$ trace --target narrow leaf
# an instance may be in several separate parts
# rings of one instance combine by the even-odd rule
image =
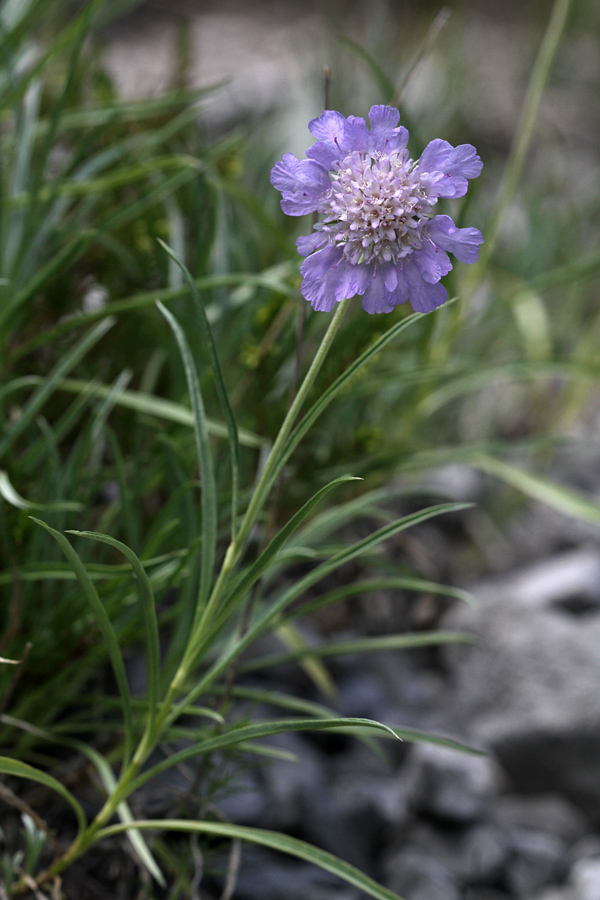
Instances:
[[[155,717],[159,686],[160,660],[159,636],[154,595],[150,581],[143,565],[137,556],[127,545],[107,535],[91,532],[69,531],[69,533],[108,544],[121,552],[129,561],[137,578],[143,610],[143,616],[146,635],[148,679],[148,697],[149,713],[148,728],[151,728]]]
[[[190,290],[202,336],[209,358],[219,402],[229,437],[229,448],[231,460],[231,481],[232,489],[231,512],[231,540],[235,540],[239,492],[240,453],[238,431],[233,412],[230,403],[209,321],[196,284],[190,272],[181,260],[160,238],[159,243],[181,270]]]
[[[125,766],[130,759],[133,743],[133,733],[131,703],[131,698],[124,665],[117,638],[109,618],[94,586],[82,561],[67,539],[59,532],[49,526],[41,520],[31,517],[33,521],[42,527],[56,540],[75,572],[84,593],[95,615],[97,623],[102,633],[113,669],[121,697],[125,734],[123,761]]]
[[[141,829],[165,831],[172,830],[192,833],[209,834],[226,838],[243,840],[276,850],[306,861],[334,874],[377,900],[403,900],[398,895],[380,885],[355,867],[331,854],[298,839],[275,832],[243,826],[212,822],[194,822],[166,819],[168,820],[155,820],[137,821],[134,826]],[[108,837],[123,832],[127,826],[114,825],[103,829],[98,834],[98,838]]]
[[[49,511],[79,511],[83,509],[83,504],[72,501],[57,501],[46,503],[38,503],[24,499],[15,489],[12,484],[7,473],[0,469],[0,495],[11,505],[19,509],[26,510]]]
[[[0,458],[7,451],[33,420],[48,398],[56,389],[59,382],[86,354],[104,335],[112,326],[116,320],[110,318],[99,323],[72,348],[60,361],[46,378],[42,382],[39,388],[29,400],[15,423],[10,429],[0,444]]]
[[[534,475],[493,457],[478,454],[468,458],[471,465],[497,477],[524,493],[528,496],[545,504],[568,516],[600,527],[600,504],[569,488],[565,487],[539,475]]]
[[[79,835],[86,827],[86,818],[83,809],[73,795],[58,781],[44,772],[18,760],[0,756],[0,773],[11,776],[27,779],[43,785],[58,793],[73,809],[77,819]]]
[[[382,723],[366,718],[334,717],[336,718],[312,718],[304,719],[298,718],[274,720],[238,727],[233,727],[223,733],[176,752],[151,768],[145,771],[132,781],[130,787],[132,792],[162,772],[183,761],[232,747],[249,740],[255,740],[279,734],[300,731],[371,729],[378,731],[389,737],[397,738],[395,731]]]
[[[249,672],[297,660],[379,651],[400,649],[405,650],[454,643],[465,643],[478,644],[478,639],[470,633],[435,631],[405,634],[380,636],[328,643],[318,646],[299,648],[286,653],[274,654],[256,658],[241,666],[240,671]]]
[[[198,376],[191,352],[182,329],[176,319],[162,303],[158,302],[157,306],[171,328],[177,341],[184,366],[192,407],[197,456],[201,476],[202,504],[202,531],[200,584],[199,599],[200,605],[204,605],[208,598],[212,581],[216,551],[217,531],[217,501],[214,471],[206,417],[198,383]]]

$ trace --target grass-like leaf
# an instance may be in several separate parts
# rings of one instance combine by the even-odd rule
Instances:
[[[0,459],[33,420],[46,401],[56,389],[58,384],[68,373],[105,334],[111,328],[115,321],[112,317],[99,323],[87,334],[63,357],[29,400],[25,406],[16,422],[9,428],[5,437],[0,443]]]
[[[475,606],[475,600],[473,596],[464,590],[414,577],[399,575],[350,583],[307,602],[297,607],[293,612],[286,615],[283,619],[296,618],[307,615],[323,607],[340,601],[357,594],[366,594],[370,592],[379,590],[414,591],[427,594],[436,594],[451,597],[466,603],[470,606]]]
[[[347,482],[361,480],[349,475],[344,475],[332,481],[315,493],[275,536],[257,559],[241,577],[233,587],[231,592],[225,599],[224,603],[228,612],[236,607],[239,601],[243,599],[262,574],[264,574],[275,559],[277,555],[294,533],[306,519],[314,508],[336,487]]]
[[[198,696],[221,675],[242,651],[270,628],[275,620],[302,594],[320,580],[344,564],[358,557],[398,533],[410,527],[442,514],[470,508],[473,504],[465,503],[448,503],[434,506],[402,518],[378,530],[364,539],[342,550],[307,574],[286,591],[253,623],[244,636],[233,644],[195,686],[173,712],[174,717],[179,714]]]
[[[85,829],[87,824],[85,814],[81,806],[74,796],[56,779],[42,771],[18,760],[0,756],[0,773],[11,776],[25,779],[39,783],[59,794],[71,807],[76,815],[79,834]]]
[[[279,734],[300,731],[342,730],[341,731],[369,729],[381,732],[389,737],[397,738],[395,731],[388,726],[367,718],[336,717],[332,718],[297,718],[274,720],[237,727],[235,726],[215,737],[208,738],[174,753],[159,763],[145,771],[132,781],[130,787],[132,792],[162,772],[183,761],[236,746],[246,741],[255,740]]]
[[[549,506],[563,514],[594,525],[600,527],[600,504],[571,489],[558,484],[545,477],[529,473],[522,469],[490,456],[476,454],[466,459],[470,464],[499,478],[528,496]]]
[[[199,598],[199,608],[203,607],[208,599],[213,576],[217,536],[217,497],[213,462],[204,407],[199,388],[197,371],[190,349],[182,329],[175,318],[160,301],[157,306],[171,328],[178,344],[184,367],[191,401],[194,420],[194,430],[198,463],[201,476],[202,502],[202,529],[200,585]]]
[[[75,379],[62,379],[56,383],[55,390],[79,394],[85,397],[106,399],[113,393],[114,405],[167,421],[192,427],[194,426],[194,416],[193,411],[178,403],[160,398],[142,391],[122,390],[114,397],[113,387],[94,381],[86,381]],[[45,379],[38,376],[25,376],[14,380],[0,389],[0,398],[29,387],[44,385]],[[253,448],[269,447],[269,441],[246,429],[240,429],[239,438],[242,445]],[[210,435],[222,438],[227,437],[227,428],[220,423],[207,419],[207,428]]]
[[[149,711],[148,728],[151,728],[154,720],[158,698],[160,666],[159,635],[154,596],[151,583],[143,565],[134,552],[125,544],[107,535],[91,532],[72,531],[68,533],[105,543],[120,551],[129,561],[138,581],[146,635],[148,682],[148,699]]]
[[[335,398],[352,377],[390,342],[402,332],[418,321],[424,316],[420,313],[414,313],[393,326],[352,362],[346,369],[319,397],[291,433],[283,448],[272,476],[271,483],[275,481],[290,455],[318,418]]]
[[[275,832],[243,826],[211,822],[190,822],[183,820],[147,820],[135,822],[134,827],[147,830],[170,830],[218,836],[225,838],[244,840],[302,859],[336,875],[377,900],[403,900],[398,895],[380,885],[355,867],[331,854],[298,839]],[[98,839],[124,832],[127,826],[121,825],[114,825],[103,829],[98,834]]]
[[[101,600],[92,581],[89,576],[81,559],[64,535],[52,528],[41,520],[31,517],[33,521],[42,527],[56,540],[76,574],[82,589],[95,615],[96,620],[103,636],[121,697],[125,733],[124,750],[124,765],[130,760],[133,744],[133,732],[131,702],[131,696],[127,680],[123,659],[121,654],[117,637]]]
[[[82,504],[74,501],[55,501],[47,503],[40,503],[29,501],[24,498],[16,491],[11,482],[8,475],[5,471],[0,470],[0,494],[8,503],[17,508],[22,510],[53,511],[80,511],[84,508]]]
[[[189,270],[177,255],[164,242],[159,239],[161,245],[182,272],[191,294],[202,336],[209,358],[219,402],[229,437],[229,448],[231,463],[231,539],[234,540],[237,526],[237,519],[239,492],[240,449],[239,446],[238,429],[229,399],[209,321],[196,284]]]
[[[245,672],[258,670],[288,662],[312,658],[318,658],[386,650],[402,650],[444,645],[451,643],[479,643],[475,635],[460,632],[430,631],[416,633],[388,635],[364,638],[348,641],[336,641],[317,646],[307,646],[284,653],[258,657],[242,665],[239,670]]]

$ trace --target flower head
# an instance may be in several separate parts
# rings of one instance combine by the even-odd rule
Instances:
[[[477,228],[457,228],[448,215],[433,215],[438,198],[457,198],[466,194],[469,179],[480,175],[482,163],[473,146],[465,144],[454,147],[440,138],[430,142],[417,162],[409,157],[407,129],[399,125],[399,110],[381,105],[370,108],[370,131],[362,118],[327,110],[309,123],[309,130],[317,140],[307,151],[307,159],[300,160],[288,152],[271,170],[271,184],[282,192],[281,208],[287,215],[321,214],[312,233],[297,240],[298,253],[306,257],[299,270],[303,276],[302,293],[316,310],[330,311],[335,303],[358,294],[363,296],[362,307],[369,313],[390,312],[395,306],[409,300],[414,310],[427,313],[445,302],[448,294],[439,280],[452,269],[448,251],[465,263],[475,262],[483,237]]]

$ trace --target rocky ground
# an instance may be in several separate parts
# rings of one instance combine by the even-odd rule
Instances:
[[[340,694],[335,706],[344,714],[370,717],[392,724],[424,728],[469,742],[485,752],[479,757],[432,745],[386,745],[387,761],[353,738],[292,735],[279,740],[277,745],[296,754],[297,762],[274,761],[246,770],[220,806],[231,819],[256,826],[281,829],[308,840],[355,863],[409,900],[600,900],[600,609],[600,550],[592,539],[573,547],[568,546],[498,578],[469,585],[478,607],[454,606],[441,615],[441,627],[472,631],[483,639],[480,646],[455,646],[442,652],[382,653],[346,660],[333,666]],[[242,900],[352,900],[360,894],[304,864],[284,861],[258,849],[244,849],[235,898]],[[569,522],[547,512],[547,536]],[[300,677],[282,669],[274,674],[273,686]],[[544,513],[537,506],[526,514],[532,519]],[[409,599],[395,596],[393,603],[407,604]]]

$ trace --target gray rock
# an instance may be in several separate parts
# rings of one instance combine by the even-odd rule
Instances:
[[[566,851],[565,843],[557,837],[545,833],[522,830],[512,832],[511,837],[513,846],[514,856],[506,870],[506,880],[509,887],[516,896],[528,900],[534,892],[553,884],[564,874]]]
[[[466,828],[434,828],[431,824],[419,823],[410,829],[410,842],[422,851],[445,866],[461,884],[477,885],[492,884],[498,879],[508,858],[510,850],[506,837],[497,827],[487,824],[480,824]]]
[[[409,846],[399,851],[391,854],[384,860],[385,883],[391,890],[410,900],[460,900],[459,885],[445,866],[428,854],[417,848]]]
[[[561,792],[597,820],[600,808],[600,670],[600,615],[578,616],[569,611],[567,601],[585,592],[592,597],[600,582],[600,557],[589,550],[555,557],[507,580],[471,589],[482,605],[475,611],[456,608],[445,620],[446,627],[472,630],[484,638],[485,648],[448,647],[447,658],[453,681],[453,693],[447,704],[454,719],[472,739],[485,743],[494,750],[517,790],[532,792]]]
[[[259,784],[254,772],[248,771],[241,771],[232,778],[227,787],[227,792],[218,796],[218,807],[229,819],[237,824],[256,826],[262,825],[265,819],[268,803],[267,799]]]
[[[494,888],[482,887],[476,887],[472,888],[468,888],[465,893],[464,900],[513,900],[505,892]]]
[[[568,887],[554,887],[545,889],[541,892],[536,894],[530,900],[580,900],[573,893],[573,891]]]
[[[304,803],[304,796],[307,792],[321,787],[326,777],[325,762],[319,753],[305,740],[297,734],[289,733],[269,739],[271,743],[294,754],[297,761],[278,759],[267,760],[262,768],[262,776],[268,804],[264,826],[273,829],[281,830],[297,828],[302,820]]]
[[[556,794],[522,796],[512,794],[496,797],[490,810],[491,819],[501,828],[507,831],[522,829],[549,833],[570,843],[584,835],[589,826],[586,819],[578,809],[565,798]]]
[[[334,875],[307,863],[285,860],[259,848],[244,847],[235,893],[236,900],[315,900],[359,900],[361,892],[341,880]]]
[[[579,859],[573,867],[570,874],[570,883],[572,884],[575,900],[600,900],[600,857],[592,857]]]
[[[491,758],[468,755],[443,747],[422,744],[414,746],[403,774],[406,780],[408,793],[412,807],[452,821],[464,823],[476,821],[482,814],[490,797],[494,794],[498,787],[500,776],[496,765]]]
[[[587,834],[575,843],[570,849],[568,855],[569,861],[573,863],[581,859],[593,857],[600,857],[600,837],[596,834]]]

